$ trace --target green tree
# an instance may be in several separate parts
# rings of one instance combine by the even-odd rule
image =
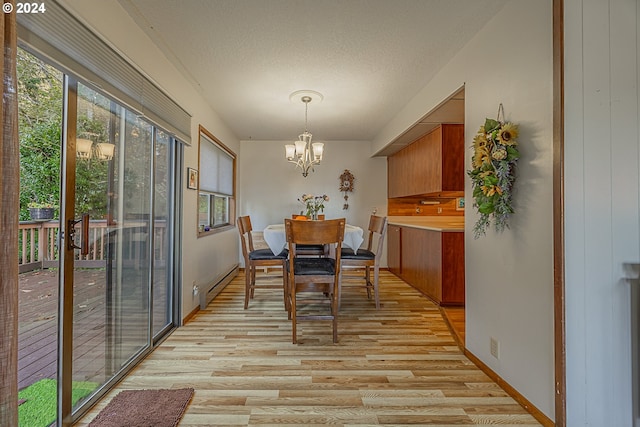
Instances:
[[[29,220],[27,204],[31,202],[50,202],[58,206],[60,187],[60,164],[62,109],[62,73],[22,49],[18,49],[17,58],[19,116],[20,162],[20,220]]]
[[[63,96],[63,73],[23,50],[19,48],[17,58],[19,110],[20,167],[21,171],[20,182],[20,220],[29,220],[28,202],[49,202],[59,207],[60,201],[61,140]],[[78,214],[87,212],[95,219],[106,217],[106,193],[108,174],[108,162],[82,159],[78,159],[76,166],[76,210]],[[94,95],[94,101],[80,97],[80,102],[86,103],[97,102],[98,110],[102,110],[105,114],[96,114],[93,118],[86,115],[78,117],[78,134],[81,138],[83,132],[94,136],[94,141],[108,141],[109,103],[107,98]]]

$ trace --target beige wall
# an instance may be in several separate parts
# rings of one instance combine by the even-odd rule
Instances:
[[[512,0],[504,7],[383,130],[373,143],[372,150],[376,151],[459,88],[465,85],[465,138],[467,146],[471,147],[474,135],[487,116],[495,119],[499,104],[503,104],[507,119],[519,124],[521,133],[519,139],[522,157],[518,165],[514,204],[516,212],[511,221],[511,229],[501,234],[491,231],[484,237],[474,241],[472,229],[477,217],[469,199],[465,213],[466,303],[466,344],[468,349],[549,417],[554,419],[554,367],[552,237],[552,1]],[[490,341],[492,337],[500,342],[500,358],[496,359],[490,353]],[[471,183],[467,178],[465,189],[468,199],[472,191]],[[471,149],[466,157],[466,170],[471,169]]]

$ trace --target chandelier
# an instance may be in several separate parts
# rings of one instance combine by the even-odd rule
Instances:
[[[93,133],[85,132],[81,133],[89,138],[77,138],[76,141],[76,154],[78,158],[85,159],[91,159],[93,156],[99,160],[110,160],[113,158],[115,150],[115,145],[107,142],[94,143],[94,141],[90,138],[97,139],[98,135]]]
[[[316,142],[312,143],[312,134],[308,132],[307,126],[308,118],[308,106],[312,99],[312,95],[316,95],[321,101],[323,96],[319,93],[311,91],[299,91],[291,94],[290,99],[293,100],[299,96],[300,101],[305,104],[305,129],[303,133],[299,135],[298,140],[291,144],[285,144],[285,151],[287,162],[293,163],[302,170],[303,177],[307,177],[310,168],[314,172],[313,166],[321,162],[323,155],[324,144]]]

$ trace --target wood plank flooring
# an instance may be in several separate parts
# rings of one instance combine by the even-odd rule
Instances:
[[[448,324],[451,330],[454,337],[460,346],[465,347],[465,332],[466,328],[465,311],[465,307],[441,307],[441,311],[445,320]]]
[[[339,321],[339,343],[332,344],[330,322],[305,322],[299,324],[299,345],[291,344],[291,327],[283,306],[281,291],[270,289],[258,290],[248,309],[243,309],[243,277],[239,276],[186,325],[178,329],[79,422],[77,426],[86,426],[117,392],[127,389],[144,389],[194,387],[195,393],[179,426],[241,426],[325,425],[346,426],[377,425],[435,425],[442,426],[492,424],[519,426],[540,426],[537,421],[462,354],[436,306],[414,289],[385,270],[381,274],[380,291],[381,309],[376,311],[374,302],[367,299],[365,289],[344,288]]]

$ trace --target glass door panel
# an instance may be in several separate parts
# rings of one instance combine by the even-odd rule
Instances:
[[[150,299],[152,224],[152,126],[109,99],[78,83],[76,144],[75,211],[76,220],[83,216],[83,233],[77,227],[76,235],[81,234],[79,246],[85,249],[76,252],[74,263],[73,310],[73,384],[97,388],[108,382],[139,354],[150,346]],[[88,215],[88,227],[84,222]]]
[[[154,206],[153,215],[154,219],[153,250],[153,286],[152,290],[153,296],[152,330],[154,338],[172,324],[172,308],[171,263],[170,238],[172,234],[172,228],[170,224],[172,200],[170,196],[172,194],[170,174],[171,169],[171,160],[172,138],[164,132],[156,131],[155,135],[154,158]]]
[[[60,160],[61,155],[60,136],[62,122],[63,74],[21,48],[17,50],[20,169],[20,220],[18,234],[19,244],[18,357],[19,425],[49,424],[55,420],[56,415],[58,359],[58,288],[59,280],[57,236],[59,228]]]

